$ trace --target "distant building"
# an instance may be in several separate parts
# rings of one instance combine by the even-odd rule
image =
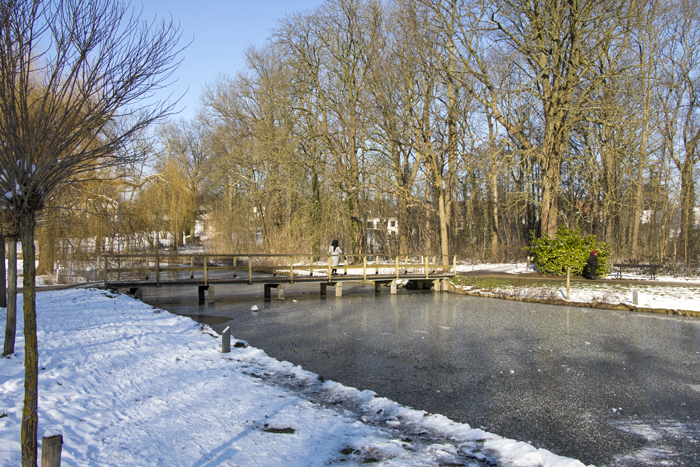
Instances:
[[[398,219],[395,217],[391,217],[384,221],[379,218],[369,218],[367,223],[368,227],[368,230],[380,231],[385,230],[386,233],[391,233],[398,234]],[[386,222],[386,224],[383,223]]]
[[[390,247],[395,245],[397,241],[398,231],[398,220],[396,217],[384,218],[386,219],[376,218],[367,218],[367,245],[369,252],[377,253],[390,251]]]

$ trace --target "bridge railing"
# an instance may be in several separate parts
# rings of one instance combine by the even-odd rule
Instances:
[[[428,278],[432,275],[456,275],[456,256],[447,257],[432,255],[391,256],[385,255],[341,255],[338,266],[332,266],[331,255],[293,254],[203,254],[199,253],[187,254],[154,254],[101,254],[100,261],[102,278],[106,288],[109,282],[134,281],[155,281],[157,286],[163,281],[186,278],[195,279],[195,275],[207,286],[211,273],[222,271],[231,273],[231,278],[236,279],[240,272],[245,272],[248,283],[252,284],[257,280],[267,280],[271,277],[286,276],[292,283],[295,278],[313,276],[325,276],[329,281],[333,278],[332,269],[337,270],[341,275],[370,281],[374,275],[393,275],[399,278],[403,275],[420,275]],[[217,278],[228,276],[217,273]]]

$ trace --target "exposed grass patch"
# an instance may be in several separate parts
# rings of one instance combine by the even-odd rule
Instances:
[[[284,434],[294,434],[296,430],[292,428],[287,427],[285,428],[278,428],[265,426],[262,431],[267,432],[265,433]]]
[[[472,287],[487,292],[511,288],[537,287],[553,289],[557,289],[566,283],[566,279],[552,280],[533,280],[518,276],[501,278],[501,277],[462,276],[456,276],[451,279],[452,283],[458,286]]]

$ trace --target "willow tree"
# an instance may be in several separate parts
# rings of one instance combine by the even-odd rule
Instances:
[[[135,155],[123,150],[125,144],[147,126],[171,113],[173,104],[158,102],[147,104],[145,100],[165,85],[178,64],[179,28],[170,21],[142,21],[139,13],[123,2],[110,0],[6,0],[0,6],[0,165],[0,202],[18,224],[23,256],[23,305],[25,348],[25,388],[21,430],[22,466],[35,466],[37,462],[38,389],[38,355],[36,327],[34,234],[37,216],[56,188],[79,174],[103,166],[126,163]]]

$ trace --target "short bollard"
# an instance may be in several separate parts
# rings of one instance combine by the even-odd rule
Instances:
[[[224,353],[230,353],[230,347],[231,335],[230,326],[228,326],[223,330],[222,337],[222,348],[221,352]]]
[[[633,303],[634,305],[638,305],[639,303],[638,290],[633,290]]]
[[[42,437],[41,460],[41,467],[60,467],[61,463],[62,439],[62,434],[47,433]]]

